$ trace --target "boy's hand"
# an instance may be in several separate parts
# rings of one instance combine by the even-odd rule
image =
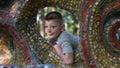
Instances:
[[[73,61],[74,56],[72,52],[66,53],[62,53],[62,47],[61,49],[60,45],[57,45],[57,44],[53,46],[55,50],[58,55],[59,57],[60,55],[60,57],[63,61],[64,63],[65,61],[65,64],[69,65],[73,64],[74,60]]]
[[[58,45],[57,44],[53,46],[53,47],[58,55],[62,58],[62,48]]]

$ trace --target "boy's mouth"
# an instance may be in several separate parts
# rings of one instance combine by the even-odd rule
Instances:
[[[52,36],[54,34],[48,34],[48,36]]]
[[[53,35],[53,33],[48,33],[48,35]]]

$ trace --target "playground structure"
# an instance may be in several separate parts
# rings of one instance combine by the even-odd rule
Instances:
[[[5,53],[11,56],[10,58],[4,57],[4,60],[7,62],[2,64],[7,65],[31,65],[31,64],[35,65],[45,63],[51,63],[52,60],[53,62],[54,63],[58,64],[62,61],[59,61],[54,53],[54,52],[50,46],[47,46],[50,44],[45,43],[36,26],[37,26],[36,21],[36,16],[38,12],[38,10],[41,10],[46,7],[58,7],[62,9],[66,10],[74,14],[78,19],[80,28],[79,31],[79,35],[82,39],[80,44],[78,50],[80,54],[79,56],[76,56],[76,60],[80,60],[83,65],[85,68],[89,67],[94,68],[119,68],[120,66],[120,56],[119,58],[120,50],[120,40],[117,39],[116,34],[120,27],[120,1],[118,0],[69,0],[70,1],[64,0],[45,0],[47,1],[41,0],[7,0],[9,1],[6,5],[2,5],[0,11],[0,36],[5,38],[5,42],[4,40],[5,45],[4,46],[6,47],[3,47],[3,43],[0,43],[0,49],[7,48],[7,50]],[[50,56],[46,56],[46,54],[48,55]]]

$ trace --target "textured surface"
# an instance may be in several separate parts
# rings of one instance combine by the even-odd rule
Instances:
[[[51,6],[54,7],[58,7],[62,9],[66,10],[74,14],[78,19],[80,28],[79,30],[79,34],[82,38],[81,45],[79,45],[78,51],[81,56],[77,55],[75,60],[80,60],[81,62],[81,57],[85,57],[85,61],[83,58],[85,64],[83,66],[86,68],[87,66],[95,68],[119,68],[120,66],[120,59],[119,57],[120,53],[120,49],[119,44],[120,46],[120,42],[116,37],[116,32],[120,27],[120,9],[119,11],[120,5],[120,1],[118,0],[70,0],[69,1],[65,0],[25,0],[27,1],[21,0],[14,0],[7,6],[3,5],[1,9],[0,10],[0,31],[1,35],[4,33],[8,40],[9,42],[11,38],[13,41],[7,44],[6,45],[10,51],[13,57],[11,61],[12,63],[9,62],[8,65],[20,65],[35,64],[48,63],[52,62],[58,64],[62,61],[57,60],[59,59],[55,54],[53,50],[49,45],[50,44],[45,43],[44,40],[39,33],[39,32],[36,26],[37,26],[36,21],[36,16],[38,12],[38,10],[42,10],[43,8]],[[4,4],[4,2],[0,2],[0,3]]]

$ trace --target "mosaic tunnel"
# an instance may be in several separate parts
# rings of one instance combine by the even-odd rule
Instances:
[[[79,22],[78,27],[79,25],[79,35],[81,38],[81,42],[78,48],[78,51],[79,55],[76,55],[74,59],[80,61],[80,63],[74,65],[74,67],[81,65],[85,68],[119,68],[120,66],[120,15],[120,0],[3,0],[5,1],[0,0],[0,64],[2,64],[6,66],[15,65],[15,66],[22,65],[22,66],[29,65],[45,64],[54,63],[57,65],[61,62],[56,56],[53,50],[49,45],[49,44],[44,41],[44,39],[39,32],[39,31],[37,27],[36,18],[38,11],[38,10],[42,10],[46,7],[58,7],[61,9],[68,11],[76,16]]]

